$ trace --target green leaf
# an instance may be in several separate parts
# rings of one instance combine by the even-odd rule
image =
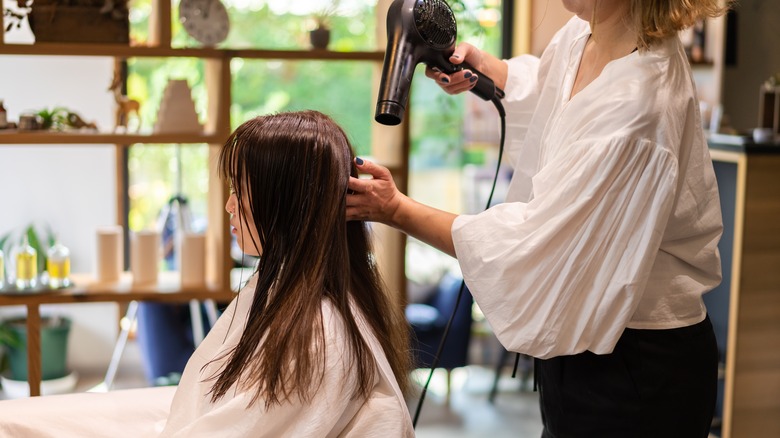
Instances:
[[[56,233],[54,232],[49,224],[46,225],[47,234],[47,238],[48,246],[49,248],[53,247],[56,243],[57,237]]]
[[[0,237],[0,250],[2,250],[6,255],[7,256],[7,251],[5,250],[6,246],[6,244],[9,240],[11,238],[12,232],[8,232]]]
[[[38,235],[33,225],[32,224],[27,227],[26,233],[28,240],[29,245],[35,249],[37,253],[37,267],[39,273],[44,271],[46,266],[46,248],[44,248]]]
[[[11,329],[9,325],[4,321],[0,326],[0,345],[5,346],[11,348],[18,348],[22,346],[21,340],[17,332]]]

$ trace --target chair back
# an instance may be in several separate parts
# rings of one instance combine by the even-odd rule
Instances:
[[[414,327],[416,338],[415,347],[418,367],[428,367],[432,364],[446,326],[455,309],[456,302],[457,309],[437,367],[450,369],[464,366],[468,364],[468,351],[470,340],[472,319],[471,315],[473,299],[467,287],[463,286],[463,293],[458,304],[457,300],[462,281],[460,277],[447,273],[440,281],[436,292],[429,302],[438,312],[436,322],[430,326],[423,329],[418,327]]]

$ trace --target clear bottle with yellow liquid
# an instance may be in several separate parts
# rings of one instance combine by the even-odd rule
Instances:
[[[29,243],[27,236],[25,234],[21,246],[16,254],[16,287],[19,289],[29,289],[37,286],[37,252]]]
[[[5,286],[5,271],[4,254],[2,250],[0,248],[0,289],[3,289]]]
[[[49,280],[49,286],[53,288],[62,288],[70,286],[71,282],[69,277],[70,273],[70,250],[59,242],[57,239],[55,243],[47,252],[47,269]]]

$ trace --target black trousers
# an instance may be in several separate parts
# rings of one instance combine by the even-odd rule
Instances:
[[[702,323],[683,328],[663,330],[645,330],[625,329],[612,354],[597,355],[590,352],[534,361],[544,427],[542,438],[592,437],[597,438],[707,438],[713,416],[717,392],[717,346],[711,323],[708,316]]]

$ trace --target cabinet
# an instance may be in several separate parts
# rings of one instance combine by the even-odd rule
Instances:
[[[181,290],[164,283],[154,290],[136,290],[131,287],[99,288],[90,282],[89,276],[81,276],[77,288],[61,293],[38,294],[35,298],[0,297],[0,305],[26,304],[29,312],[31,394],[39,394],[38,382],[32,376],[40,376],[40,363],[37,330],[37,305],[49,303],[144,300],[181,301],[208,296],[217,299],[229,296],[232,261],[229,253],[231,238],[224,206],[228,196],[227,188],[216,176],[216,157],[222,144],[231,132],[230,109],[232,97],[231,61],[238,59],[346,61],[369,61],[377,64],[374,82],[378,83],[378,74],[384,55],[382,51],[338,52],[322,50],[274,50],[190,48],[171,48],[171,2],[163,0],[154,0],[149,46],[138,47],[116,44],[46,44],[22,45],[4,44],[0,31],[0,55],[43,56],[76,56],[129,58],[150,57],[164,58],[185,57],[202,59],[205,64],[205,85],[208,103],[205,116],[206,123],[202,134],[148,134],[66,133],[0,131],[0,145],[81,145],[85,144],[112,145],[119,151],[134,144],[147,143],[208,144],[210,162],[207,207],[207,287],[201,291]],[[373,146],[375,159],[389,165],[401,190],[405,191],[407,178],[408,124],[383,134],[382,127],[372,127],[377,144]],[[404,294],[404,237],[398,233],[383,229],[378,257],[386,280],[392,291]],[[117,191],[114,209],[121,225],[127,229],[122,177],[124,166],[117,157]],[[384,17],[378,18],[376,22],[384,24]],[[93,84],[78,84],[87,88]]]
[[[780,358],[780,241],[780,172],[780,146],[711,144],[710,150],[719,187],[723,214],[724,232],[719,246],[723,265],[723,282],[714,290],[704,296],[715,330],[725,367],[718,406],[723,418],[721,437],[726,438],[739,438],[780,436]]]

